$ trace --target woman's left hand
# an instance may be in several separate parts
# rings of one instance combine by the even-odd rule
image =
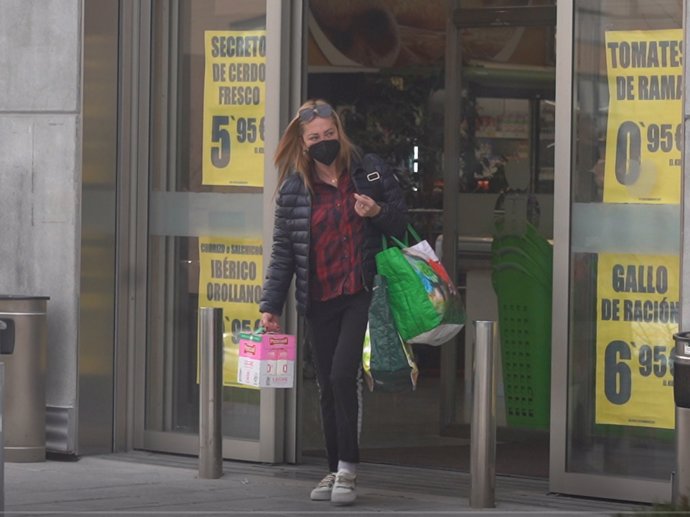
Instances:
[[[355,210],[358,215],[362,217],[375,217],[381,212],[381,207],[371,198],[365,195],[354,193],[355,201]]]

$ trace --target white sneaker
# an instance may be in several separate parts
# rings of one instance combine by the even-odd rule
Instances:
[[[336,475],[330,498],[331,502],[336,505],[348,505],[353,503],[356,499],[356,492],[355,488],[356,480],[356,475],[345,471],[340,471]]]
[[[310,496],[311,500],[316,501],[327,501],[331,499],[331,495],[336,478],[336,473],[328,473],[311,492]]]

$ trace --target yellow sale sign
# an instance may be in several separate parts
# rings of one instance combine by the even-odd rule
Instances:
[[[239,333],[252,331],[259,327],[260,322],[259,303],[262,291],[262,273],[263,252],[261,239],[222,238],[221,237],[199,237],[200,274],[199,279],[199,307],[218,307],[223,309],[223,333],[224,347],[223,376],[224,386],[250,387],[237,383],[239,347]]]
[[[264,120],[265,112],[266,36],[263,30],[249,31],[205,31],[205,62],[202,161],[202,181],[204,185],[216,185],[262,187],[264,166]]]
[[[677,256],[611,254],[598,254],[597,288],[596,381],[596,423],[661,428],[674,428],[673,373],[671,355],[674,345],[673,333],[677,332],[680,311],[679,302],[679,260]]]
[[[682,29],[639,31],[608,31],[605,36],[609,94],[609,103],[606,140],[604,190],[604,203],[680,204],[681,170],[683,70],[682,59]]]

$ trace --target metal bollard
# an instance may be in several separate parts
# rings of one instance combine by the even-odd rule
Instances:
[[[675,470],[672,474],[672,501],[675,505],[680,506],[687,502],[690,497],[690,448],[687,437],[690,432],[690,332],[685,331],[674,334],[675,346],[672,355],[674,374],[675,430],[675,443],[676,447]]]
[[[221,308],[199,307],[198,336],[200,352],[200,387],[199,446],[199,478],[206,479],[216,479],[222,476],[222,437],[221,424],[222,390],[223,336],[223,312]]]
[[[470,496],[469,500],[471,508],[495,508],[495,455],[496,433],[496,409],[495,394],[496,388],[494,366],[494,359],[497,340],[496,336],[495,321],[475,321],[475,346],[473,370],[474,386],[471,431],[470,473]]]

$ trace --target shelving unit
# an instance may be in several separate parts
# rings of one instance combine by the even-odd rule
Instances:
[[[486,178],[492,177],[499,167],[504,167],[508,188],[528,190],[533,193],[553,193],[553,173],[554,109],[553,102],[538,98],[477,97],[476,104],[478,113],[475,137],[477,139],[479,156],[484,169],[483,173]]]

